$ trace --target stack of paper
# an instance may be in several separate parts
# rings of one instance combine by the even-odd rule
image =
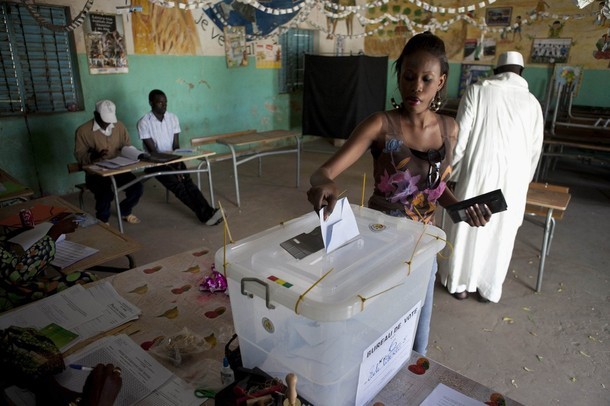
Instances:
[[[139,162],[140,157],[145,154],[145,153],[132,146],[126,146],[121,149],[121,155],[114,158],[99,162],[96,162],[97,165],[103,167],[111,169],[116,169],[120,167],[130,165]]]
[[[100,250],[63,239],[56,242],[56,254],[51,264],[61,269],[63,269],[81,260],[98,252]]]
[[[69,356],[66,360],[66,364],[75,364],[93,367],[99,363],[104,364],[110,363],[121,368],[121,373],[123,384],[115,403],[119,405],[131,405],[138,404],[147,405],[186,406],[201,404],[202,400],[195,397],[193,388],[188,385],[161,364],[126,335],[118,335],[103,338],[90,345],[78,353]],[[67,369],[56,378],[61,385],[77,392],[81,391],[88,374],[79,370]]]
[[[77,285],[51,296],[32,303],[0,316],[0,330],[11,326],[30,327],[38,329],[42,329],[54,324],[66,330],[68,334],[74,333],[78,336],[62,345],[58,345],[60,350],[64,352],[78,343],[86,339],[111,330],[129,321],[137,319],[141,313],[140,309],[130,303],[119,295],[109,282],[104,282],[87,289],[81,285]]]

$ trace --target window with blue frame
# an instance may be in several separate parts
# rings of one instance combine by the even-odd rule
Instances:
[[[23,4],[8,2],[0,2],[0,116],[19,114],[46,113],[63,112],[82,109],[82,93],[80,85],[74,40],[72,32],[60,32],[52,31],[40,25]],[[70,21],[69,7],[33,5],[37,13],[46,21],[57,26],[67,25]]]
[[[279,88],[280,93],[291,93],[297,90],[302,89],[304,76],[304,54],[313,54],[313,46],[314,32],[311,30],[292,28],[280,35],[279,42],[282,48],[282,66],[279,73]]]

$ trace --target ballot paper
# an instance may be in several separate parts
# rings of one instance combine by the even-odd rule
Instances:
[[[325,249],[327,254],[346,244],[348,242],[359,235],[359,232],[355,217],[347,198],[342,198],[336,202],[335,208],[328,218],[324,220],[323,215],[320,215],[320,226]]]

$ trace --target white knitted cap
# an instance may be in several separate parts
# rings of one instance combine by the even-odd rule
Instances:
[[[503,53],[499,56],[496,68],[507,65],[516,65],[524,67],[524,63],[522,54],[516,51],[510,51]]]

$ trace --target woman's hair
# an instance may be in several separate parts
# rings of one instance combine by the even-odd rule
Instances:
[[[417,52],[422,51],[428,52],[439,60],[441,69],[441,74],[449,75],[449,65],[443,40],[433,34],[429,30],[412,37],[406,44],[403,49],[401,54],[394,64],[397,80],[399,80],[401,72],[403,61],[410,56]],[[444,86],[442,90],[444,90],[446,86]]]

